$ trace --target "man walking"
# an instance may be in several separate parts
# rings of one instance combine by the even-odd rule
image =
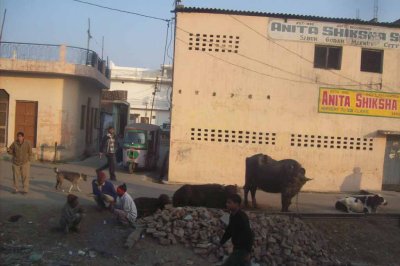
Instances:
[[[12,163],[14,189],[13,193],[19,193],[18,182],[20,178],[23,186],[22,194],[25,194],[29,192],[30,163],[30,161],[32,154],[32,149],[31,145],[28,141],[24,139],[24,132],[17,132],[17,140],[13,142],[11,146],[8,148],[7,152],[13,156]]]
[[[108,131],[107,135],[103,137],[100,147],[100,159],[104,153],[105,154],[107,158],[107,163],[101,167],[96,170],[98,172],[103,170],[107,168],[109,168],[110,179],[116,181],[115,170],[115,159],[116,145],[117,145],[114,131],[115,133],[114,127],[110,126],[107,131]]]
[[[224,245],[227,240],[231,238],[233,246],[233,251],[227,259],[223,264],[223,266],[246,266],[250,265],[250,257],[254,239],[252,230],[251,230],[249,221],[248,217],[245,212],[240,209],[241,199],[240,195],[233,194],[228,196],[226,205],[229,211],[230,211],[229,224],[220,242],[220,245]]]

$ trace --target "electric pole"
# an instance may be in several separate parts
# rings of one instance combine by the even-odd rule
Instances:
[[[1,27],[0,36],[0,43],[2,39],[3,28],[5,23],[6,11],[7,11],[5,8],[4,13]]]
[[[151,108],[150,113],[150,123],[151,125],[152,118],[152,114],[154,106],[155,97],[157,90],[158,86],[157,88],[158,84],[158,77],[156,77],[156,81],[154,87],[153,96]],[[163,76],[163,73],[162,74]]]
[[[374,0],[374,16],[373,20],[374,22],[378,22],[378,14],[379,4],[378,0]]]
[[[102,52],[101,57],[103,61],[104,44],[104,35],[102,38]]]
[[[87,38],[87,58],[86,63],[87,65],[90,64],[92,63],[89,61],[89,50],[90,40],[92,37],[90,31],[90,18],[88,18],[88,23]]]

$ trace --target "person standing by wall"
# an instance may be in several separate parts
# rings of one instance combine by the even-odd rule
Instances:
[[[32,156],[32,147],[29,141],[25,140],[23,132],[17,132],[17,140],[13,142],[11,146],[6,151],[13,156],[12,163],[14,189],[13,193],[19,193],[19,188],[18,184],[20,178],[22,182],[23,188],[24,189],[20,192],[24,195],[29,192],[30,165],[30,161]]]
[[[114,127],[110,126],[107,131],[108,131],[107,135],[103,137],[100,147],[100,159],[104,153],[105,154],[107,158],[107,163],[101,167],[96,170],[98,172],[103,170],[107,168],[109,168],[110,179],[114,181],[116,181],[115,170],[115,163],[116,165],[115,158],[115,154],[117,146],[117,145]]]

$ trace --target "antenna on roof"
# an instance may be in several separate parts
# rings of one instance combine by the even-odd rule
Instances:
[[[378,22],[378,14],[379,4],[378,0],[374,0],[374,15],[373,20],[374,22]]]

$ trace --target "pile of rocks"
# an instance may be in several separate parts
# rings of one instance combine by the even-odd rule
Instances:
[[[258,213],[247,213],[249,217],[251,225],[255,235],[252,257],[254,261],[269,265],[277,265],[281,264],[290,265],[333,265],[341,263],[328,254],[323,237],[306,224],[299,219],[282,215],[269,215],[260,212]],[[139,221],[146,226],[145,233],[151,235],[157,239],[161,245],[167,245],[181,243],[188,247],[193,248],[194,252],[208,258],[210,262],[215,262],[219,260],[230,253],[232,249],[232,245],[230,241],[223,247],[220,247],[219,242],[224,232],[225,227],[229,219],[229,214],[217,209],[210,209],[199,207],[181,207],[175,208],[168,206],[162,211],[158,211],[153,216],[145,217]]]

